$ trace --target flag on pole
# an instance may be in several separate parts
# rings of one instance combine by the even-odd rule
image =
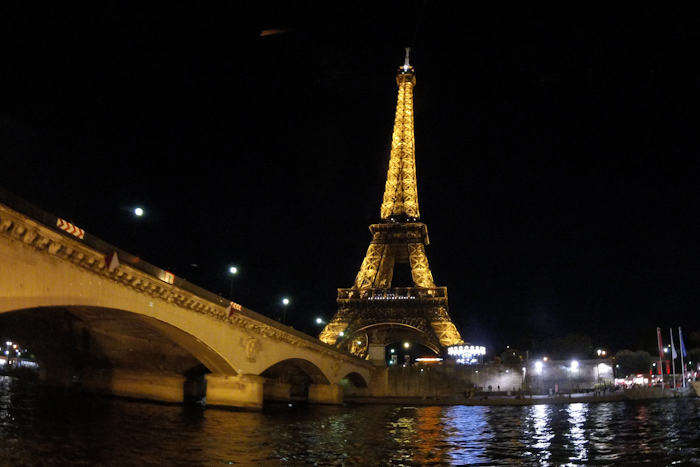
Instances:
[[[681,354],[683,357],[687,357],[687,354],[683,339],[682,334],[681,328],[679,326],[679,332],[680,346]]]
[[[672,333],[672,329],[670,329],[670,336],[672,355],[672,359],[674,359],[678,358],[677,352],[676,351]]]
[[[682,384],[685,389],[686,385],[686,380],[687,376],[686,367],[684,360],[684,359],[687,355],[683,340],[682,335],[681,327],[679,327],[679,335],[681,355],[682,382],[684,384]]]
[[[676,381],[675,364],[675,360],[678,356],[675,350],[675,344],[674,344],[672,328],[669,329],[670,336],[671,346],[670,344],[672,351],[672,360],[673,376],[673,387],[676,388]]]
[[[659,327],[657,327],[657,336],[659,355],[658,375],[662,375],[662,362],[664,358],[663,351],[662,339],[661,335],[661,331]]]

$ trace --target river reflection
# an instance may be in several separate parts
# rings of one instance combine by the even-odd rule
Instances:
[[[494,407],[447,406],[441,407],[347,406],[269,405],[259,414],[140,403],[106,398],[56,394],[43,390],[32,383],[0,376],[0,466],[217,466],[226,465],[259,466],[385,466],[510,465],[533,466],[586,465],[700,465],[700,409],[695,399],[680,399],[641,403],[614,403]]]

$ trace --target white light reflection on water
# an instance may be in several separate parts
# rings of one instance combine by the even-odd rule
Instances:
[[[539,464],[543,466],[548,466],[551,453],[549,449],[551,445],[551,441],[554,435],[551,425],[553,406],[547,405],[534,405],[528,407],[524,432],[525,436],[531,440],[532,444],[528,446],[529,450],[524,452],[524,457],[535,456]]]
[[[570,449],[572,449],[574,455],[569,457],[570,460],[585,461],[587,458],[587,444],[585,424],[587,419],[588,405],[580,403],[575,403],[567,405],[567,411],[569,415],[569,431],[566,435],[570,443]]]
[[[445,440],[451,447],[449,455],[452,465],[481,465],[488,464],[485,447],[493,436],[485,419],[485,412],[490,408],[483,406],[451,406],[444,409],[444,420]]]

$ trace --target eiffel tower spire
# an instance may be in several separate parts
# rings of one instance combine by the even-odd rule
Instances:
[[[420,222],[416,177],[413,107],[413,90],[416,81],[414,71],[409,62],[409,49],[406,49],[406,58],[396,77],[399,88],[389,164],[379,223],[370,226],[373,237],[352,288],[338,290],[338,311],[322,332],[319,338],[326,343],[344,348],[358,355],[378,361],[384,361],[384,347],[392,342],[407,340],[421,344],[440,354],[444,347],[463,343],[459,333],[449,317],[446,287],[436,287],[425,252],[425,246],[429,244],[427,226]],[[409,264],[412,284],[400,287],[392,286],[396,265]]]
[[[416,81],[413,68],[409,63],[409,55],[410,49],[406,48],[405,64],[399,69],[396,79],[399,88],[389,165],[381,210],[381,217],[382,221],[391,220],[420,220],[415,164],[415,150],[413,104],[413,91]]]

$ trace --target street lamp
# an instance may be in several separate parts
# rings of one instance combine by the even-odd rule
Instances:
[[[287,325],[286,324],[286,315],[287,307],[291,301],[286,297],[282,299],[283,309],[283,324]]]
[[[229,299],[232,300],[232,296],[233,286],[234,277],[237,273],[238,271],[236,267],[233,266],[229,268],[229,273],[231,274],[230,283]]]
[[[136,238],[137,230],[137,225],[140,220],[145,214],[145,210],[140,207],[135,207],[132,212],[134,217],[131,221],[132,226],[131,231],[131,239],[133,242]]]

